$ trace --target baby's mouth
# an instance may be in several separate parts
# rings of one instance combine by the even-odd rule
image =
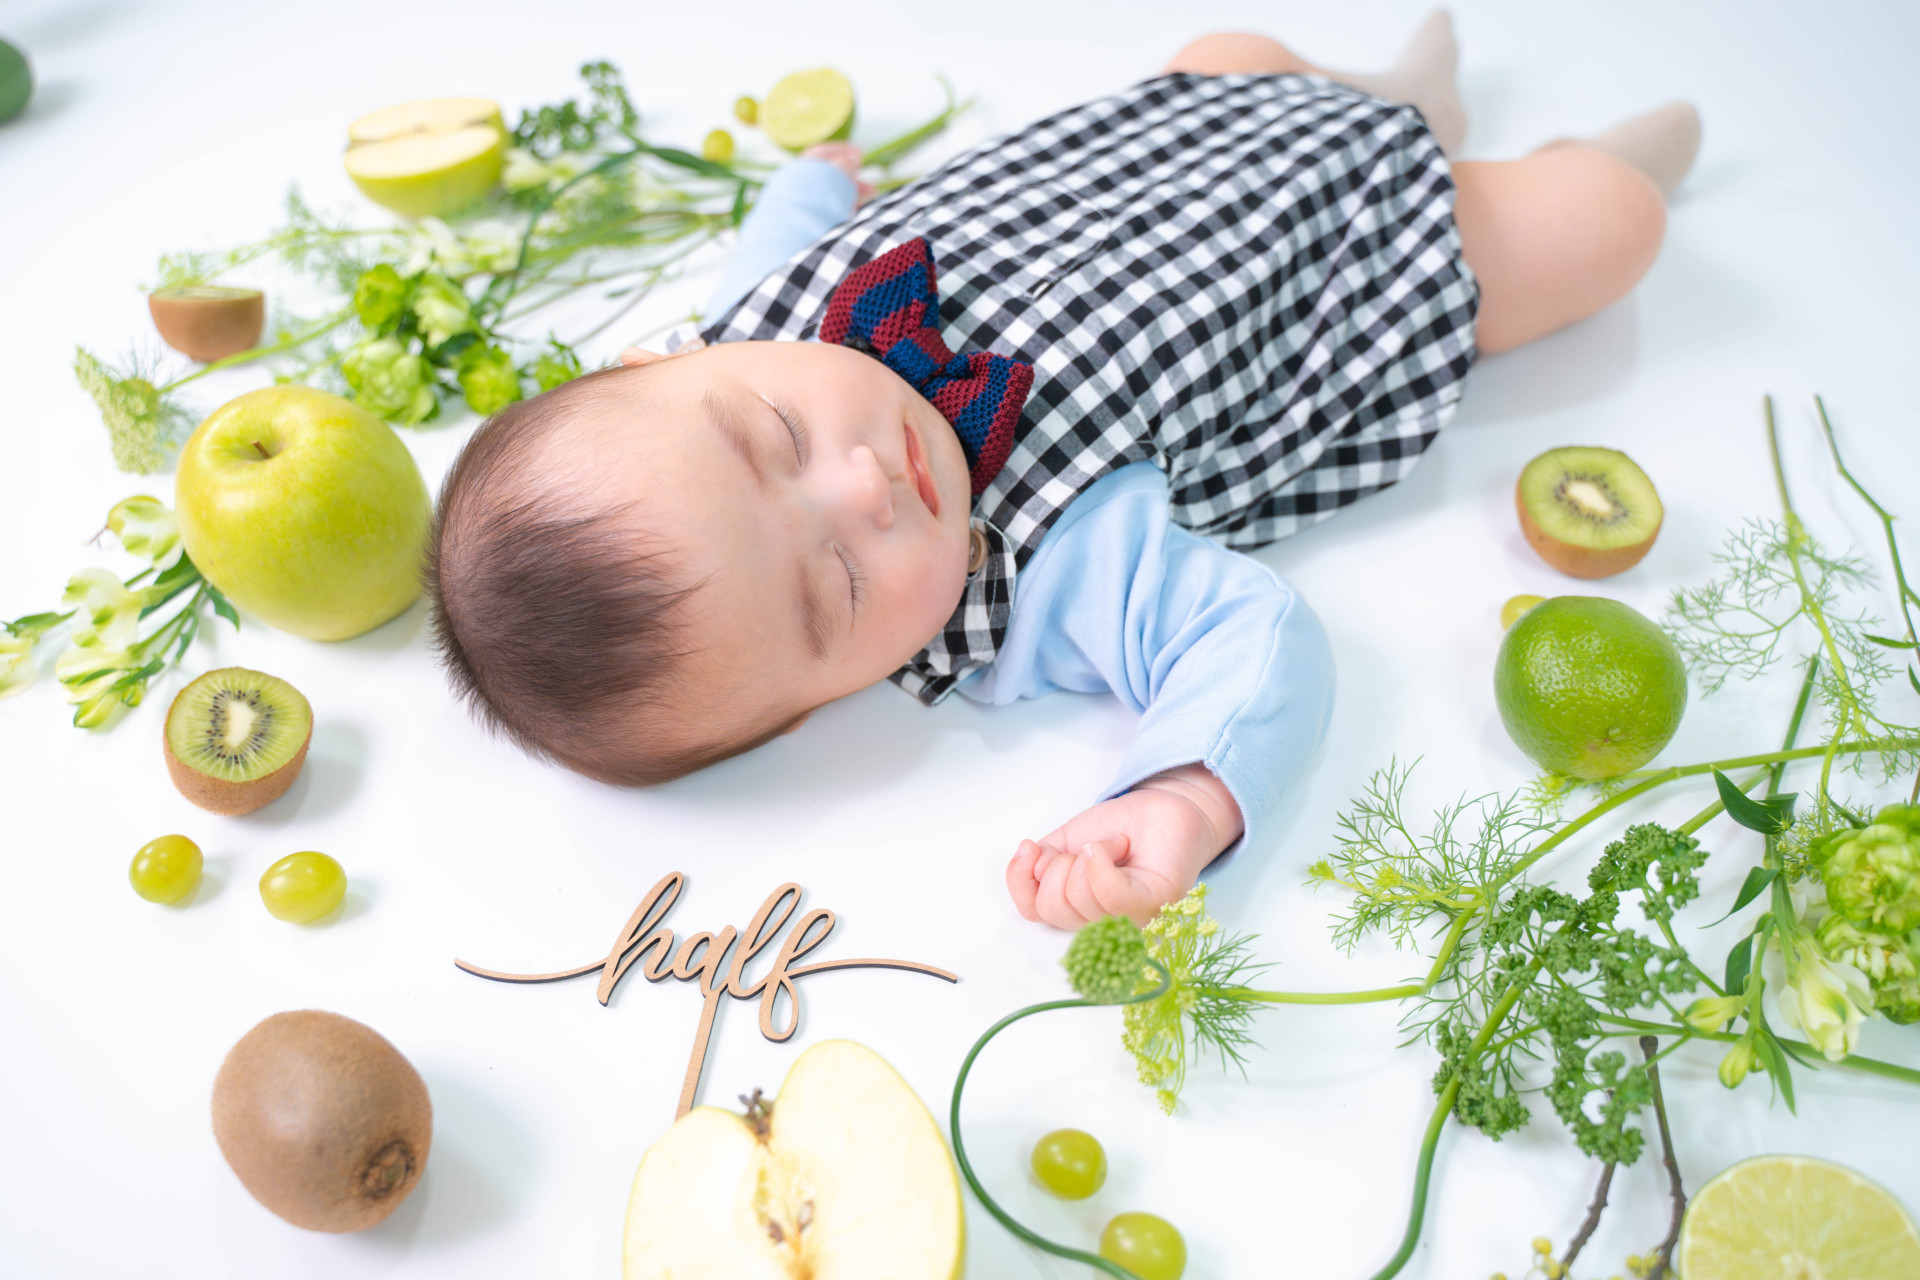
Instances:
[[[903,422],[907,465],[914,487],[930,513],[937,518],[940,511],[939,496],[923,454],[921,443],[910,422]]]

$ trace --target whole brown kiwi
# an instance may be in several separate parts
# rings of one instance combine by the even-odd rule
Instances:
[[[364,1024],[331,1012],[303,1010],[273,1014],[252,1029],[231,1048],[215,1080],[212,1108],[214,1135],[224,1157],[252,1196],[285,1221],[310,1230],[336,1232],[360,1231],[384,1220],[416,1186],[429,1156],[432,1126],[431,1101],[420,1075],[392,1044]]]
[[[161,337],[168,345],[197,361],[210,362],[254,348],[261,338],[265,320],[264,296],[259,290],[213,286],[184,286],[160,289],[149,296],[150,314]]]

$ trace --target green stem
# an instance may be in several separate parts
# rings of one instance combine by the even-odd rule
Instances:
[[[1836,436],[1822,398],[1816,394],[1814,398],[1817,411],[1836,469],[1846,482],[1871,509],[1882,523],[1895,581],[1895,585],[1902,616],[1907,628],[1907,640],[1920,651],[1920,629],[1917,628],[1909,605],[1920,602],[1920,595],[1905,579],[1902,561],[1894,530],[1894,516],[1880,505],[1846,467],[1838,450]]]
[[[1440,981],[1468,926],[1486,900],[1482,894],[1477,894],[1456,903],[1457,913],[1445,936],[1425,979],[1419,983],[1354,992],[1308,993],[1260,991],[1243,987],[1225,988],[1195,988],[1200,992],[1254,1003],[1332,1005],[1369,1003],[1406,998],[1426,994]]]
[[[961,1125],[961,1105],[965,1085],[975,1059],[995,1036],[1014,1023],[1036,1014],[1059,1009],[1090,1007],[1115,1007],[1077,998],[1033,1004],[1002,1018],[979,1037],[964,1058],[954,1084],[950,1108],[950,1133],[956,1164],[978,1200],[1001,1225],[1022,1241],[1049,1254],[1083,1263],[1119,1280],[1141,1280],[1136,1274],[1105,1259],[1044,1238],[1020,1223],[991,1197],[975,1173],[966,1152]],[[1151,990],[1117,1003],[1123,1005],[1147,1002],[1163,996],[1171,988],[1171,975],[1158,961],[1149,961],[1161,974],[1161,982]]]
[[[295,349],[339,326],[353,316],[352,307],[347,307],[338,313],[274,344],[258,347],[216,360],[159,388],[159,394],[167,394],[213,372],[250,363]]]
[[[1407,1226],[1398,1250],[1371,1280],[1389,1280],[1404,1268],[1417,1244],[1422,1229],[1430,1178],[1438,1140],[1458,1092],[1462,1072],[1484,1052],[1492,1038],[1543,965],[1544,957],[1536,957],[1522,976],[1516,977],[1500,1000],[1494,1005],[1481,1029],[1464,1052],[1460,1065],[1455,1070],[1430,1117],[1417,1162],[1413,1195]]]
[[[1849,703],[1856,703],[1849,676],[1821,605],[1808,586],[1800,557],[1800,545],[1806,536],[1804,526],[1792,504],[1784,473],[1772,398],[1770,394],[1763,399],[1769,447],[1784,514],[1786,530],[1785,548],[1790,568],[1801,599],[1801,611],[1815,624],[1834,677]],[[1833,748],[1843,733],[1860,727],[1856,711],[1848,707],[1835,707],[1836,734],[1823,759],[1818,794],[1823,799],[1828,795],[1830,775],[1835,753]]]
[[[972,107],[973,99],[957,102],[950,82],[943,75],[938,77],[945,96],[945,107],[926,122],[902,134],[878,144],[864,152],[864,164],[884,167],[903,157],[927,139],[944,130],[955,117]]]
[[[1636,779],[1666,781],[1709,773],[1823,757],[1828,751],[1827,746],[1790,749],[1730,758],[1691,765],[1639,770],[1620,775],[1619,781]],[[1837,754],[1910,750],[1920,748],[1920,737],[1893,737],[1879,740],[1840,741],[1834,744],[1833,749]],[[1636,788],[1634,794],[1642,793]]]
[[[1652,1033],[1731,1043],[1738,1041],[1742,1036],[1727,1032],[1707,1032],[1680,1025],[1658,1023],[1603,1013],[1598,1015],[1601,1020],[1622,1028],[1624,1034]],[[1858,1055],[1848,1055],[1836,1063],[1832,1064],[1912,1084],[1920,1084],[1920,1070]],[[1817,1048],[1804,1041],[1781,1036],[1776,1032],[1776,1038],[1816,1056],[1822,1056]]]

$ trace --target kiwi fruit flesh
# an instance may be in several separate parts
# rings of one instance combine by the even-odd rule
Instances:
[[[432,1138],[432,1108],[427,1088],[415,1068],[389,1041],[362,1023],[329,1011],[304,1010],[276,1013],[256,1025],[228,1052],[214,1083],[212,1110],[214,1136],[223,1155],[250,1195],[283,1220],[311,1231],[356,1232],[383,1221],[415,1188],[425,1168]]]
[[[160,335],[168,345],[195,360],[208,363],[256,347],[264,329],[265,317],[264,294],[259,290],[206,285],[164,288],[149,295],[150,314]]]
[[[169,709],[163,733],[167,767],[176,788],[193,803],[212,812],[233,816],[253,812],[285,793],[303,766],[311,739],[313,713],[305,697],[290,684],[271,675],[238,667],[211,670],[183,688]]]
[[[1575,446],[1553,449],[1529,461],[1517,481],[1515,499],[1522,531],[1532,548],[1553,567],[1576,578],[1593,579],[1620,573],[1638,563],[1652,547],[1663,521],[1663,508],[1652,482],[1627,455],[1607,448]]]

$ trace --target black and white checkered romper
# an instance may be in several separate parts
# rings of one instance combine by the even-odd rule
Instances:
[[[937,265],[942,331],[954,351],[986,349],[1032,363],[1036,375],[1009,461],[972,507],[989,552],[943,632],[892,679],[929,704],[943,698],[961,677],[993,660],[1009,622],[1017,575],[1070,501],[1112,470],[1149,458],[1168,473],[1172,519],[1235,548],[1254,548],[1288,535],[1403,477],[1450,417],[1473,353],[1478,287],[1462,260],[1448,165],[1418,113],[1315,77],[1167,74],[983,145],[865,208],[778,270],[701,331],[706,342],[812,338],[834,288],[850,269],[914,236],[927,239]]]

